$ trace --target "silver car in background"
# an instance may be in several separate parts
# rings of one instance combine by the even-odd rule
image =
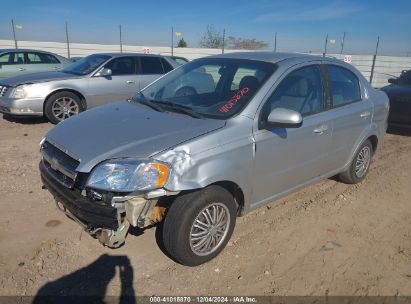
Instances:
[[[147,85],[164,74],[170,71],[179,65],[174,61],[159,55],[150,55],[130,53],[107,53],[90,55],[73,63],[60,72],[47,72],[24,75],[0,80],[0,111],[10,115],[41,116],[45,115],[52,123],[57,123],[90,108],[118,100],[130,98]]]
[[[114,248],[123,244],[130,226],[143,228],[162,221],[163,245],[172,258],[183,264],[193,266],[210,260],[219,254],[230,239],[237,217],[319,180],[337,175],[345,183],[359,183],[364,179],[369,169],[372,157],[382,142],[386,131],[389,102],[385,93],[373,89],[361,73],[352,66],[336,59],[305,55],[261,52],[247,52],[214,56],[191,61],[174,70],[145,88],[131,100],[115,103],[94,109],[62,122],[47,133],[41,144],[42,159],[40,169],[43,183],[56,198],[57,206],[103,244]],[[203,86],[211,80],[212,85]]]
[[[0,49],[0,79],[2,79],[26,74],[49,71],[58,71],[63,69],[72,63],[70,60],[62,56],[48,52],[29,49]]]

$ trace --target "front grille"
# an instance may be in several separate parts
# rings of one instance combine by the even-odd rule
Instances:
[[[4,96],[6,94],[8,87],[3,85],[0,85],[0,96]]]
[[[41,148],[41,152],[47,169],[53,177],[63,185],[69,188],[73,188],[76,180],[77,174],[76,169],[79,165],[79,161],[73,158],[47,141],[45,141]]]

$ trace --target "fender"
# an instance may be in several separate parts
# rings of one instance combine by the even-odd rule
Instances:
[[[355,156],[356,153],[364,141],[371,137],[372,136],[376,136],[378,140],[379,143],[380,139],[379,141],[378,125],[375,123],[371,123],[364,129],[354,144],[348,159],[347,160],[342,170],[346,170],[350,165]]]

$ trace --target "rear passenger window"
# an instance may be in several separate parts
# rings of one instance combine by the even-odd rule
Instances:
[[[361,100],[361,96],[359,82],[358,78],[352,72],[345,68],[337,66],[328,65],[328,75],[330,83],[330,87],[333,107],[337,107],[357,101]]]
[[[163,65],[164,71],[166,73],[171,72],[169,71],[173,70],[173,67],[163,58],[161,58],[161,61]]]
[[[307,115],[319,112],[324,109],[324,96],[320,70],[319,66],[315,65],[299,69],[290,73],[279,85],[273,94],[269,99],[264,109],[264,118],[268,117],[269,113],[275,108],[284,108],[296,111],[303,115]]]
[[[37,64],[46,63],[42,61],[38,53],[27,53],[27,64]]]
[[[48,54],[39,54],[42,59],[42,60],[44,63],[53,64],[59,64],[60,62],[55,56]]]
[[[163,67],[159,57],[154,57],[149,56],[145,57],[140,57],[141,67],[141,74],[164,74]]]

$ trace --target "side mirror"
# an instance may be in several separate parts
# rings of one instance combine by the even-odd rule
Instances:
[[[108,68],[103,68],[103,69],[95,74],[96,77],[104,77],[111,76],[112,74],[112,70]]]
[[[282,108],[276,108],[271,111],[271,112],[268,117],[266,122],[267,126],[275,127],[290,128],[297,128],[301,126],[303,121],[302,117],[300,113],[293,110]]]
[[[394,78],[389,78],[388,81],[388,83],[395,84],[398,82],[398,79]]]

